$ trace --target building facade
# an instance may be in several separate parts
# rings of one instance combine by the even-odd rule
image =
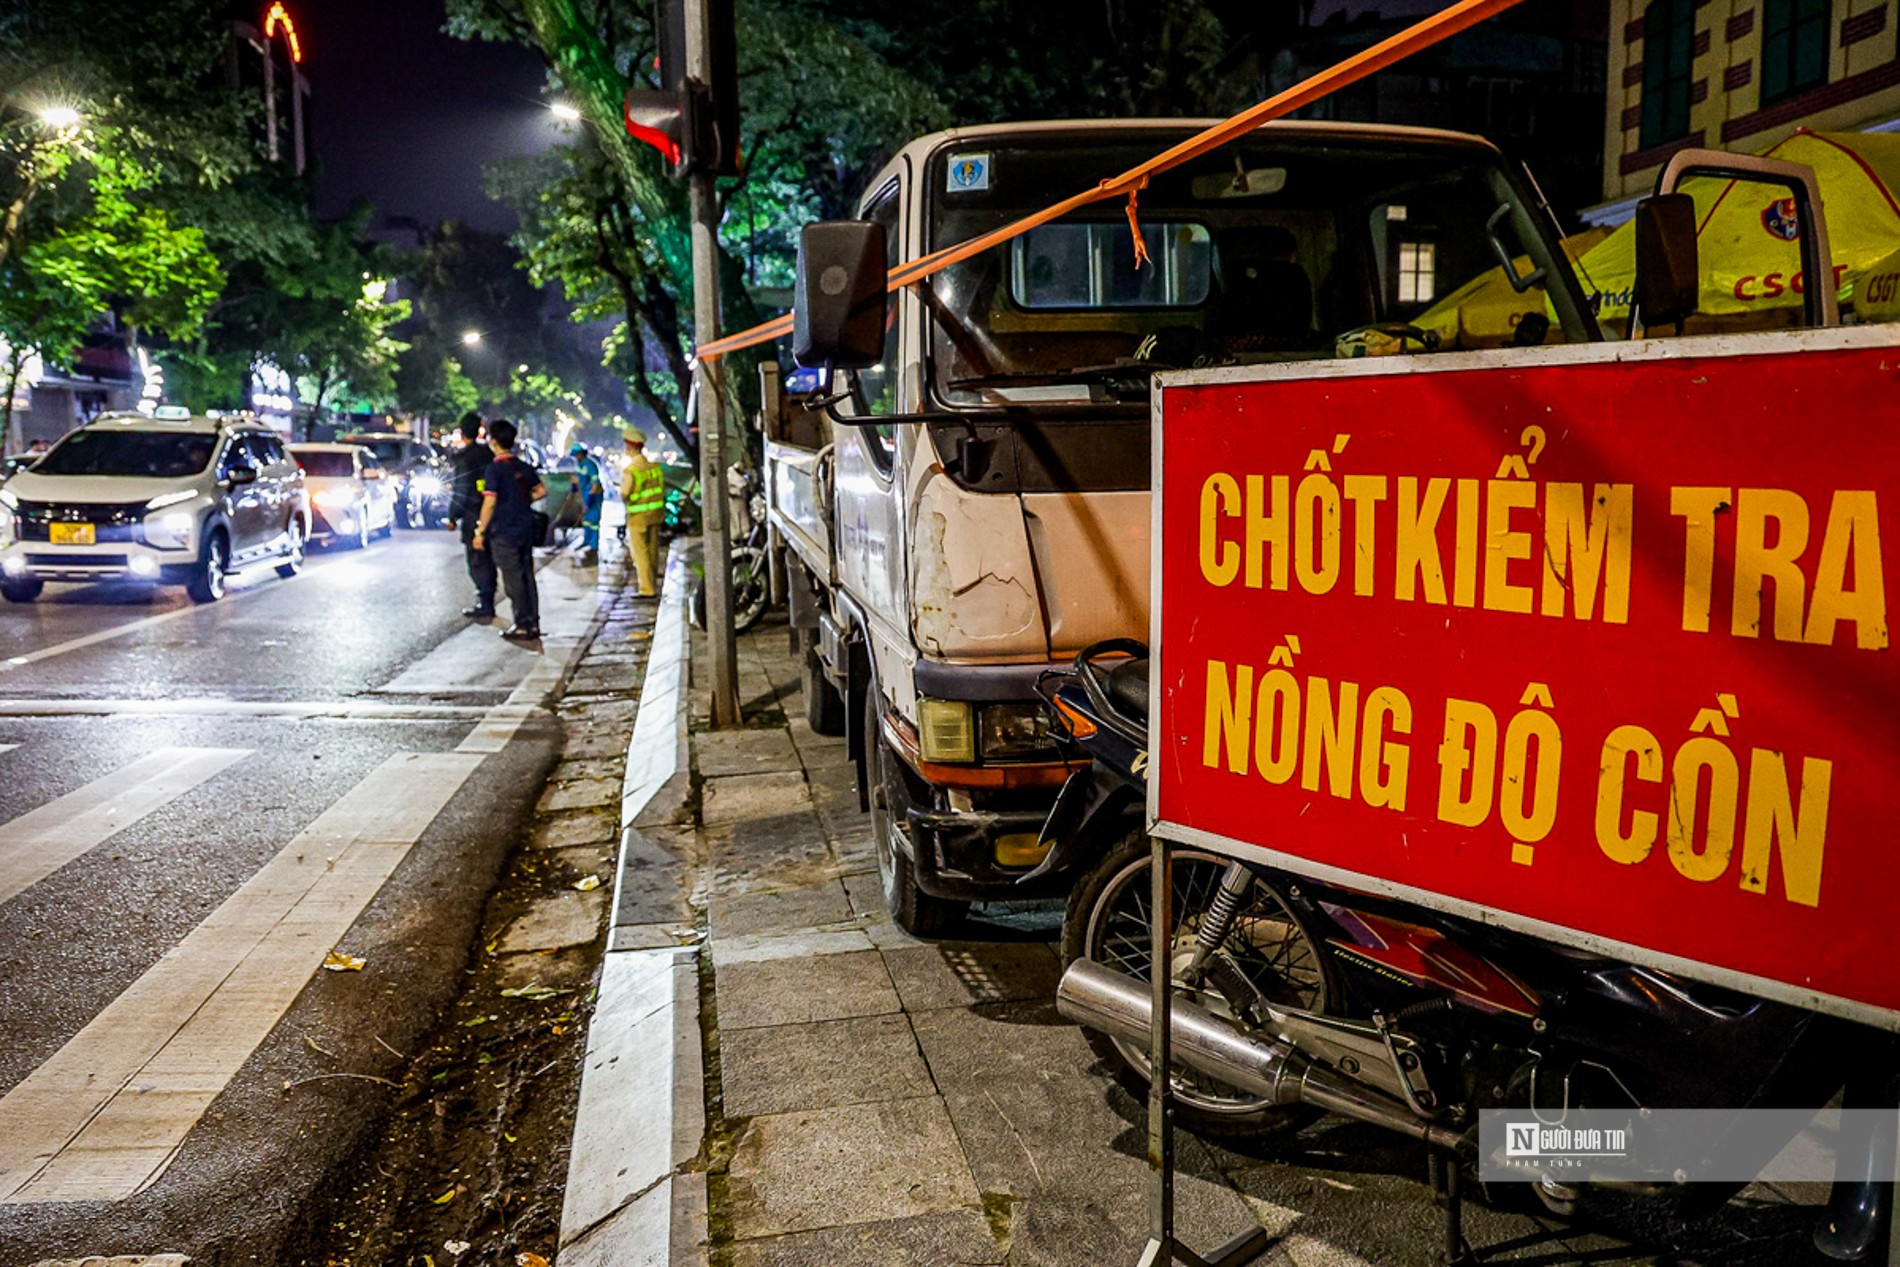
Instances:
[[[1679,148],[1703,147],[1759,152],[1803,126],[1818,130],[1887,130],[1900,124],[1900,58],[1897,54],[1896,0],[1611,0],[1603,205],[1585,216],[1603,223],[1623,217],[1634,199],[1650,192],[1664,164]]]

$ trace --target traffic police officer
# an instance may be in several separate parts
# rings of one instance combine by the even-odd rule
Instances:
[[[637,570],[642,598],[657,595],[658,559],[658,535],[665,513],[664,473],[662,468],[644,453],[645,436],[637,427],[627,426],[622,432],[627,457],[620,488],[626,511],[628,546]]]

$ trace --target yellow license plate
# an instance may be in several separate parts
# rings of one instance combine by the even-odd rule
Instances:
[[[95,545],[95,525],[88,523],[77,524],[63,523],[50,524],[50,543],[56,545]]]

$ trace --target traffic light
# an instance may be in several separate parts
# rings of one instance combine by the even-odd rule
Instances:
[[[660,38],[659,73],[660,89],[630,89],[625,99],[625,121],[630,135],[662,151],[679,177],[692,174],[738,175],[741,167],[733,0],[659,0],[656,25]],[[703,6],[709,34],[710,84],[689,75],[686,51],[688,23]]]

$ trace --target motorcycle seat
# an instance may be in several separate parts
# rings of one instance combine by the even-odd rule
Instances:
[[[1114,706],[1132,719],[1146,722],[1149,708],[1149,660],[1145,657],[1125,661],[1110,671],[1107,677],[1107,693]]]

